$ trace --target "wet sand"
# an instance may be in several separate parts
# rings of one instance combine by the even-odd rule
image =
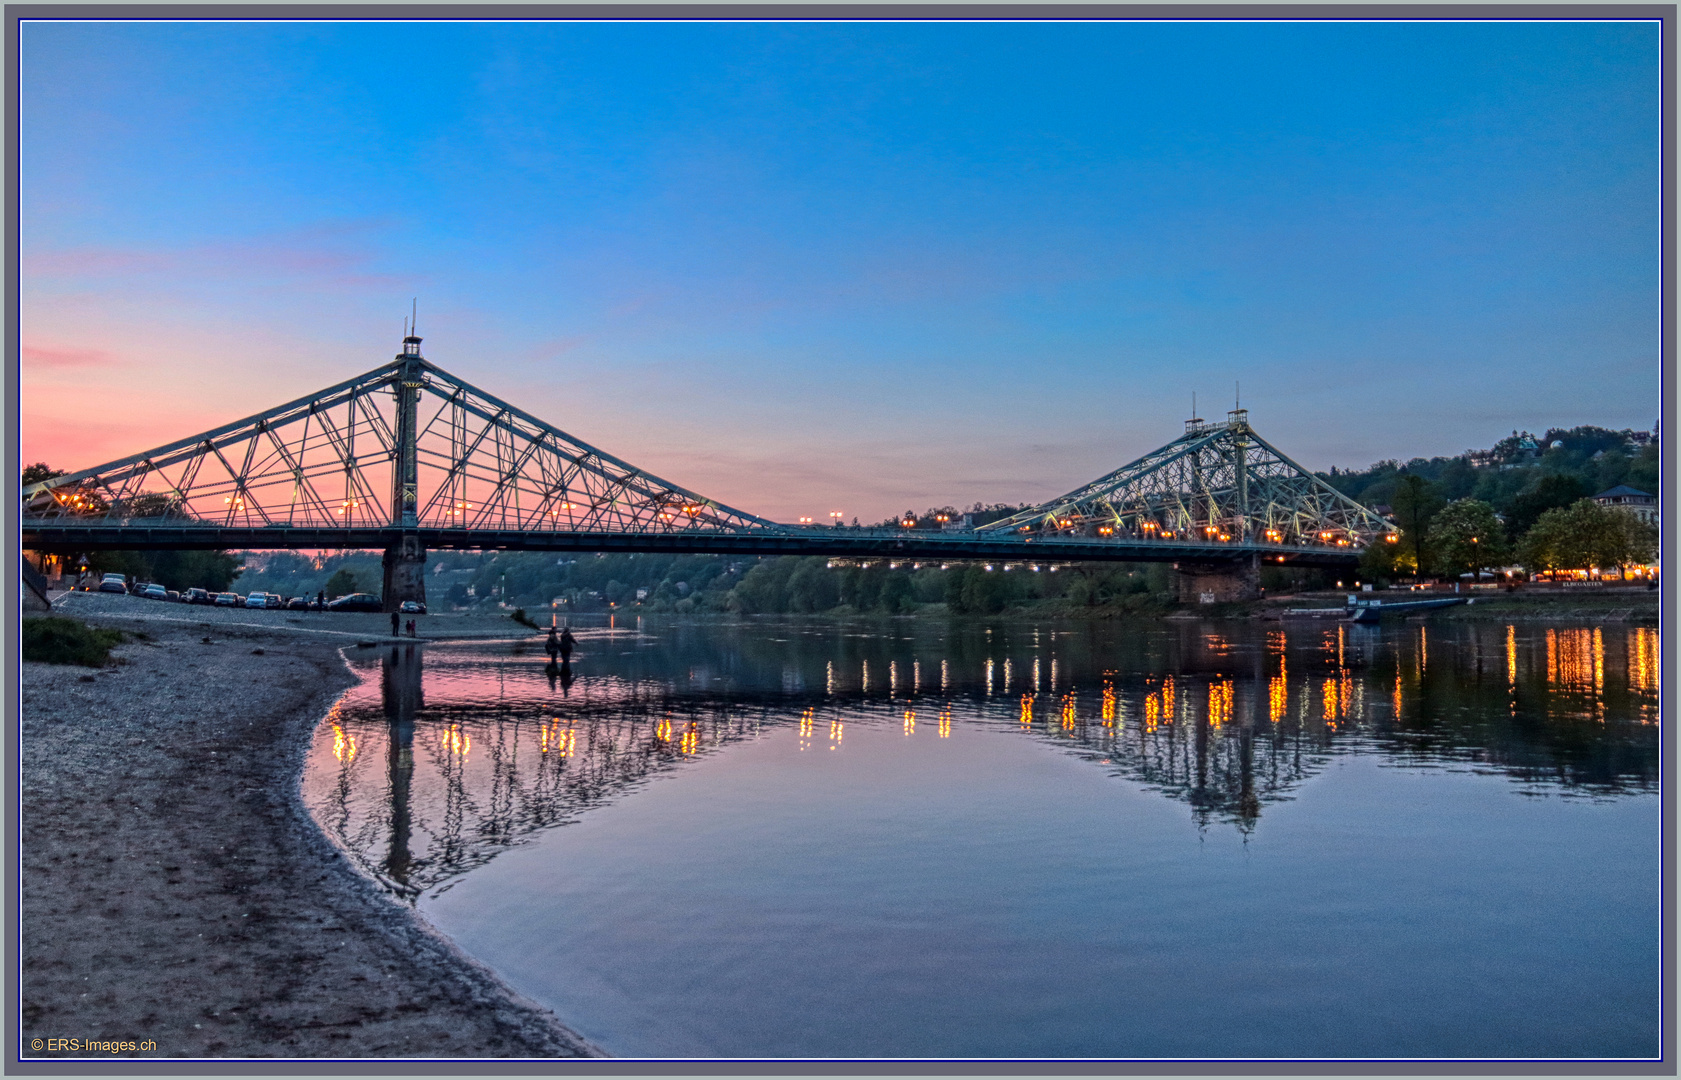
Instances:
[[[240,625],[235,613],[111,597],[100,603],[69,597],[68,614],[152,635],[113,650],[121,663],[101,670],[34,663],[22,664],[21,1055],[26,1059],[125,1057],[352,1057],[551,1058],[600,1054],[546,1010],[518,995],[352,866],[311,821],[298,798],[299,777],[310,734],[335,697],[353,682],[337,651],[357,638],[356,628]],[[134,1043],[116,1054],[63,1047],[55,1038]]]

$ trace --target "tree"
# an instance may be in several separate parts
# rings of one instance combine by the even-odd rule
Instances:
[[[241,573],[235,556],[225,551],[159,551],[153,555],[153,580],[171,589],[181,590],[197,587],[216,592],[225,591]]]
[[[1510,500],[1505,516],[1508,535],[1513,541],[1522,538],[1546,510],[1568,506],[1590,494],[1586,486],[1576,476],[1560,473],[1551,473],[1541,477]]]
[[[355,593],[358,589],[358,584],[355,575],[347,569],[341,568],[334,573],[326,582],[324,589],[329,598]]]
[[[1598,553],[1597,565],[1601,567],[1615,565],[1621,577],[1629,564],[1648,563],[1657,557],[1658,545],[1657,528],[1630,512],[1616,507],[1603,508],[1609,519],[1604,533],[1605,541]]]
[[[795,556],[783,556],[773,560],[760,562],[752,567],[732,591],[736,607],[746,613],[782,613],[788,610],[788,581],[802,560]]]
[[[1524,537],[1520,550],[1523,564],[1533,570],[1583,570],[1616,566],[1620,570],[1631,563],[1649,561],[1656,554],[1656,533],[1651,527],[1625,511],[1600,506],[1591,499],[1581,499],[1569,506],[1546,511]]]
[[[1368,545],[1362,552],[1358,571],[1361,578],[1375,582],[1386,582],[1397,574],[1396,559],[1398,544],[1380,539]]]
[[[64,471],[54,469],[41,461],[23,468],[21,476],[21,484],[26,486],[64,475]]]
[[[1443,505],[1443,501],[1433,484],[1416,473],[1410,472],[1400,478],[1391,497],[1392,510],[1403,534],[1402,542],[1411,548],[1412,561],[1420,574],[1427,565],[1427,534],[1431,520]]]
[[[803,560],[790,576],[787,583],[788,609],[795,612],[824,612],[839,603],[839,588],[836,576],[826,565],[827,560],[818,555]]]
[[[1440,568],[1452,576],[1468,571],[1479,577],[1484,568],[1502,564],[1509,556],[1505,532],[1491,506],[1479,500],[1466,498],[1455,501],[1435,515],[1429,531],[1429,544]]]
[[[225,591],[240,573],[237,558],[225,551],[165,551],[107,550],[87,554],[89,571],[95,575],[109,572],[120,573],[140,581],[156,582],[170,589],[181,590],[197,587],[216,592]]]
[[[891,614],[896,614],[909,611],[915,606],[914,591],[908,574],[901,572],[889,572],[883,581],[878,600],[881,609]]]

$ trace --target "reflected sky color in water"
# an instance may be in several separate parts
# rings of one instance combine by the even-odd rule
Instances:
[[[362,679],[320,727],[305,776],[305,797],[323,828],[462,945],[613,1053],[632,1056],[1270,1057],[1275,1056],[1641,1056],[1656,1052],[1658,875],[1657,631],[1648,628],[1410,623],[1390,626],[807,624],[769,621],[737,626],[674,623],[582,632],[576,663],[563,672],[510,642],[389,648],[352,654]]]

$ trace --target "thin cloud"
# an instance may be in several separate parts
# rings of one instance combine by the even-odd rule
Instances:
[[[146,274],[305,280],[338,287],[386,288],[412,281],[412,277],[379,273],[370,267],[381,253],[368,235],[382,225],[375,223],[321,225],[268,236],[175,248],[84,247],[26,253],[21,260],[25,275],[43,277],[101,277]]]
[[[20,351],[25,365],[55,369],[101,367],[113,365],[121,362],[119,358],[103,350],[67,348],[25,344]]]
[[[537,363],[556,359],[583,346],[591,340],[590,335],[577,335],[539,342],[526,352],[525,359],[530,362]]]

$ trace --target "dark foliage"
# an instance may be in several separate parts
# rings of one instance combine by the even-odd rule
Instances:
[[[121,630],[91,627],[77,620],[60,616],[24,617],[21,635],[23,659],[58,664],[74,664],[91,667],[101,667],[110,661],[110,648],[126,639]]]

